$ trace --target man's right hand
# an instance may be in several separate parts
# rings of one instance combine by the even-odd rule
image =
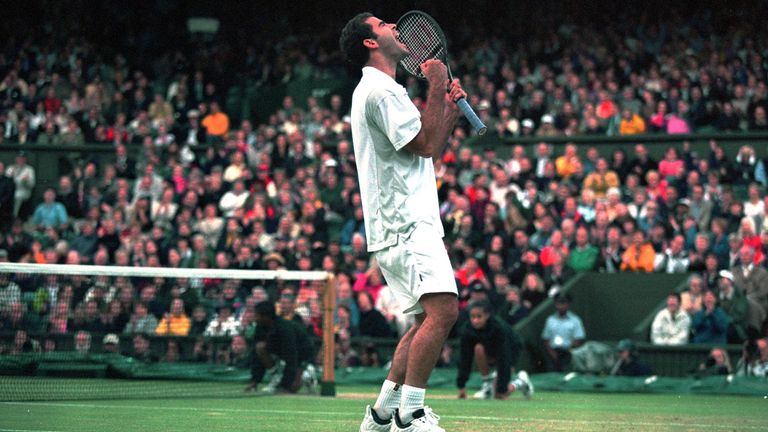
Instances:
[[[448,78],[446,65],[439,60],[435,59],[430,59],[421,64],[420,67],[422,72],[430,84],[446,85]]]
[[[458,394],[458,398],[461,399],[466,399],[467,397],[465,389],[459,389]]]

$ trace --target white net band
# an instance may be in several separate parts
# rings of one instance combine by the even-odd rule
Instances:
[[[206,278],[220,278],[250,280],[310,280],[315,281],[328,279],[329,273],[322,271],[255,270],[221,269],[170,268],[164,267],[147,267],[80,265],[46,264],[14,263],[0,263],[0,273],[33,273],[40,274],[73,275],[106,276],[187,278],[191,277]]]

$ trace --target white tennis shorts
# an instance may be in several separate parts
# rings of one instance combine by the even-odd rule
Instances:
[[[431,293],[450,293],[458,295],[454,274],[449,258],[441,237],[436,229],[427,223],[419,223],[408,236],[399,236],[397,244],[374,253],[387,283],[399,300],[406,314],[421,314],[424,310],[418,301],[423,295]]]

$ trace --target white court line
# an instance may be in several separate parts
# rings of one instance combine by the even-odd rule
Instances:
[[[176,407],[130,405],[115,405],[43,402],[0,402],[0,406],[5,405],[47,406],[52,407],[79,408],[147,410],[169,411],[216,412],[288,415],[310,415],[359,417],[358,413],[351,413],[320,411],[256,409],[220,408]],[[705,423],[656,422],[640,421],[641,422],[602,420],[577,420],[541,418],[478,416],[440,414],[442,418],[461,420],[481,420],[498,422],[539,423],[556,423],[568,425],[598,425],[622,427],[672,427],[685,428],[734,430],[733,425],[724,425]],[[765,430],[765,425],[748,425],[740,424],[738,428],[742,430],[746,429],[753,430]],[[18,431],[22,432],[58,432],[56,431]],[[6,431],[0,428],[0,432]]]
[[[39,430],[19,429],[8,429],[0,428],[0,432],[63,432],[61,431]]]

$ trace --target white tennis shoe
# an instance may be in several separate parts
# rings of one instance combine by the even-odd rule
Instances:
[[[274,366],[266,371],[265,375],[269,376],[269,380],[267,384],[262,388],[262,392],[267,393],[275,393],[283,377],[283,373],[285,366],[285,361],[279,360]]]
[[[484,381],[482,384],[481,389],[475,393],[474,392],[473,399],[483,400],[492,399],[494,396],[494,386],[493,381]]]
[[[393,416],[394,421],[392,423],[391,432],[445,432],[445,429],[439,426],[438,423],[440,417],[434,413],[430,407],[426,406],[424,408],[416,411],[413,415],[414,419],[410,422],[404,425],[400,420],[398,411],[397,410]]]
[[[362,432],[390,432],[393,422],[391,418],[388,420],[384,420],[380,419],[376,413],[369,404],[366,408],[365,416],[360,426],[359,431]]]
[[[524,384],[520,390],[525,398],[529,400],[531,399],[534,393],[534,386],[529,376],[525,370],[521,370],[517,376]]]

